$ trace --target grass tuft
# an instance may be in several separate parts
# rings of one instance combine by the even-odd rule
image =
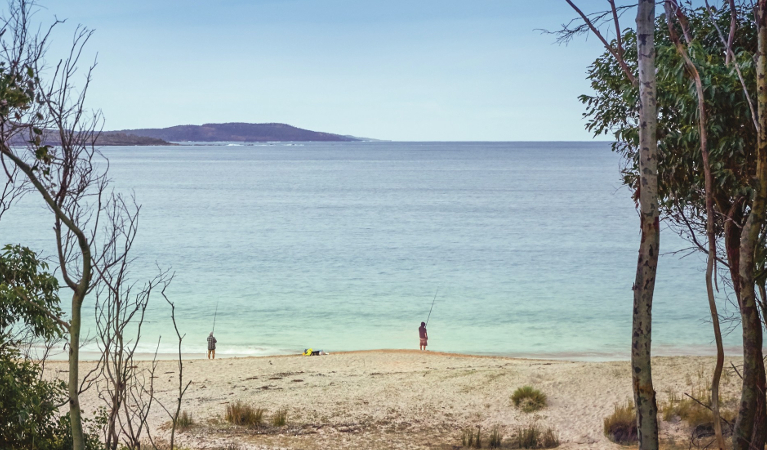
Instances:
[[[534,388],[531,386],[524,386],[519,388],[512,394],[511,399],[515,407],[519,407],[524,412],[533,412],[544,408],[547,404],[547,396],[539,390]]]
[[[513,438],[512,446],[515,448],[532,449],[545,449],[558,447],[560,443],[556,432],[550,428],[544,429],[534,422],[526,426],[518,428]]]
[[[471,427],[462,431],[462,446],[468,448],[482,448],[481,435],[481,427],[477,427],[476,435]]]
[[[623,445],[631,444],[637,442],[637,420],[632,401],[628,401],[623,405],[615,405],[614,413],[604,419],[604,434],[613,442]]]
[[[692,389],[692,396],[699,399],[705,406],[688,397],[681,397],[672,392],[669,396],[668,402],[663,405],[661,409],[662,415],[664,421],[669,421],[676,417],[678,417],[694,429],[703,428],[709,428],[713,430],[714,419],[713,412],[709,409],[711,405],[711,395],[710,390],[704,388]],[[724,423],[735,421],[735,415],[734,411],[720,407],[720,417]],[[719,404],[723,403],[720,397]],[[723,427],[726,431],[728,427]]]
[[[488,444],[489,448],[500,448],[502,443],[502,434],[500,430],[499,426],[494,426],[490,434]]]
[[[177,429],[181,431],[185,431],[186,430],[195,424],[191,414],[189,414],[185,411],[182,411],[180,415],[178,416],[176,424]]]
[[[233,403],[226,406],[225,420],[235,425],[241,425],[255,427],[261,426],[263,419],[263,410],[259,408],[254,408],[239,401]]]
[[[558,436],[553,429],[549,428],[544,431],[540,441],[541,444],[540,447],[545,449],[559,447],[560,443]]]
[[[287,408],[283,408],[277,410],[277,411],[272,418],[272,425],[276,427],[280,427],[286,425],[287,421]]]

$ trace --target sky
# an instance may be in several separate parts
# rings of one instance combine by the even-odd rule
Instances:
[[[311,130],[397,141],[540,141],[589,140],[594,137],[584,129],[583,108],[577,97],[591,91],[585,78],[588,65],[604,50],[594,37],[577,39],[567,46],[556,44],[554,36],[541,33],[541,29],[555,30],[576,15],[564,0],[217,0],[93,0],[39,1],[43,9],[35,18],[43,23],[54,15],[68,21],[56,31],[49,55],[50,61],[70,43],[73,27],[80,23],[95,30],[84,55],[89,61],[99,56],[88,96],[89,107],[103,110],[106,130],[167,127],[175,125],[231,122],[286,123]],[[605,8],[606,0],[582,0],[577,4],[589,12]],[[632,11],[624,18],[624,27],[634,26]]]

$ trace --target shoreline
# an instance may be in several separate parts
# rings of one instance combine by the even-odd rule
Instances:
[[[620,354],[604,352],[519,353],[507,353],[481,352],[469,353],[425,350],[427,353],[446,356],[459,356],[535,360],[582,362],[626,362],[630,360],[630,353]],[[716,357],[715,349],[709,347],[701,348],[662,347],[653,349],[653,357]],[[216,359],[237,359],[302,356],[301,352],[291,353],[284,351],[257,353],[216,353]],[[401,352],[420,351],[415,349],[380,348],[376,349],[362,349],[335,351],[329,351],[328,354],[350,354],[370,352]],[[80,350],[80,362],[94,362],[99,360],[100,352]],[[203,352],[182,352],[182,361],[207,359],[207,353]],[[155,357],[155,353],[143,352],[137,352],[134,357],[134,361],[152,361]],[[158,353],[155,358],[159,361],[178,360],[178,353]],[[725,356],[732,357],[742,355],[742,347],[725,347]],[[48,361],[67,361],[67,354],[63,351],[49,355]]]

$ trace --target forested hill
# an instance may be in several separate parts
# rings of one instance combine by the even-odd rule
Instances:
[[[161,139],[116,132],[102,132],[98,134],[95,145],[100,146],[161,146],[178,145]],[[44,137],[44,142],[46,145],[57,146],[61,145],[59,134],[54,130],[47,130]],[[28,138],[22,135],[18,135],[11,138],[12,145],[25,146],[28,142]],[[86,142],[90,143],[90,139],[85,139]]]
[[[182,125],[159,129],[135,129],[104,132],[104,134],[120,133],[177,142],[210,142],[223,141],[246,142],[283,141],[355,141],[360,140],[353,137],[321,132],[317,132],[277,123],[256,124],[244,123],[226,123],[222,124]]]

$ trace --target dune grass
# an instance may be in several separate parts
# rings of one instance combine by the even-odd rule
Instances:
[[[712,402],[710,390],[700,387],[692,389],[692,397],[698,399],[698,402],[687,396],[679,396],[674,393],[670,393],[668,401],[661,408],[662,417],[664,421],[669,421],[676,417],[678,417],[689,425],[693,429],[701,427],[709,427],[713,429],[714,420],[713,413],[710,408]],[[720,407],[720,417],[723,422],[734,422],[736,414],[733,410]],[[721,406],[724,403],[720,397],[719,402]]]
[[[225,416],[225,420],[235,425],[240,425],[254,427],[258,427],[262,425],[263,419],[263,410],[259,408],[253,408],[252,406],[245,404],[238,400],[233,403],[226,406]]]
[[[524,386],[519,388],[512,394],[511,399],[514,405],[519,408],[524,412],[532,412],[537,411],[543,408],[547,405],[547,395],[531,386]]]
[[[551,428],[545,429],[535,422],[529,423],[529,425],[517,428],[515,435],[513,436],[512,445],[513,448],[531,449],[545,449],[558,447],[560,443],[557,433]]]
[[[286,425],[287,421],[287,408],[281,408],[276,411],[272,418],[272,425],[276,427],[280,427]]]
[[[186,412],[187,411],[182,411],[177,420],[176,426],[179,431],[184,431],[191,427],[195,424],[192,415]]]
[[[606,437],[613,442],[623,445],[628,445],[637,442],[637,419],[632,401],[627,401],[624,405],[617,404],[612,414],[604,419],[604,425],[603,429]]]
[[[489,437],[488,444],[489,448],[500,448],[502,443],[502,433],[499,426],[494,426],[491,431]]]
[[[468,448],[482,448],[481,433],[481,427],[477,427],[476,434],[475,434],[473,429],[471,428],[464,429],[462,432],[462,446]]]

